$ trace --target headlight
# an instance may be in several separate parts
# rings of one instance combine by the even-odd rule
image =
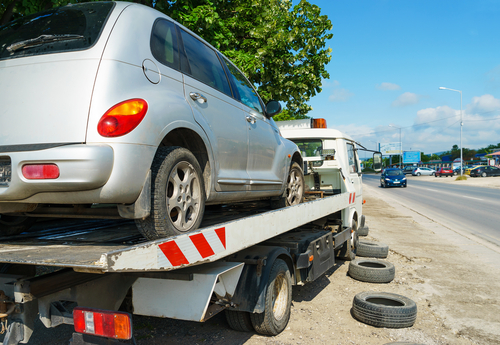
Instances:
[[[390,179],[388,178],[384,179],[387,181],[390,181]]]
[[[403,178],[402,181],[405,181],[406,179],[407,178]]]

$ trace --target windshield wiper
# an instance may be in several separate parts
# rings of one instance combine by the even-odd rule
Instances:
[[[17,42],[10,45],[6,48],[9,52],[15,52],[16,50],[29,48],[41,45],[46,43],[53,42],[71,40],[85,39],[84,35],[64,34],[66,35],[41,35],[38,37]]]

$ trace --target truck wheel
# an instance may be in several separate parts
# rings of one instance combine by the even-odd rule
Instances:
[[[279,199],[275,200],[271,200],[271,206],[276,209],[296,205],[302,203],[304,195],[305,188],[305,184],[304,177],[302,169],[298,163],[293,162],[290,168],[286,183],[287,183],[285,191]]]
[[[143,236],[150,240],[169,237],[189,232],[198,228],[203,218],[205,203],[205,190],[200,166],[193,154],[187,149],[179,147],[160,147],[156,154],[151,167],[152,176],[151,191],[151,212],[149,216],[143,219],[136,219],[136,225]]]
[[[417,314],[417,307],[414,301],[406,297],[397,294],[381,292],[364,292],[357,294],[354,298],[352,312],[354,317],[361,322],[377,327],[394,328],[400,328],[411,327],[415,322]]]
[[[357,250],[359,242],[358,240],[357,221],[353,219],[352,222],[352,228],[353,232],[351,232],[351,236],[343,245],[340,249],[337,255],[337,257],[343,260],[350,261],[354,260],[356,257]]]
[[[250,319],[250,313],[241,311],[235,311],[226,309],[225,312],[226,319],[231,329],[238,331],[245,332],[253,332],[254,328]]]
[[[263,313],[254,313],[250,314],[251,322],[257,333],[267,335],[276,335],[282,332],[285,328],[289,321],[291,309],[292,287],[292,281],[290,272],[286,263],[280,259],[276,259],[270,272],[265,299],[265,309]]]
[[[374,259],[369,259],[357,258],[349,263],[349,267],[348,272],[351,277],[357,280],[365,282],[374,283],[389,283],[394,279],[395,275],[395,268],[393,264],[387,261],[383,261]]]
[[[0,236],[10,236],[17,235],[29,229],[36,222],[36,218],[23,216],[15,216],[1,215],[0,213]]]
[[[388,255],[389,247],[385,244],[381,243],[371,242],[362,240],[357,243],[357,255],[360,256],[365,257],[382,258],[386,258]]]

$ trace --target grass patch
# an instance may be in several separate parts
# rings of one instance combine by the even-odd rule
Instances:
[[[461,175],[463,176],[457,176],[456,181],[463,180],[467,180],[467,176],[465,175]]]

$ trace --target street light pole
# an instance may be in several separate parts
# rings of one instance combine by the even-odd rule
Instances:
[[[448,90],[458,92],[460,93],[460,174],[462,177],[463,163],[463,159],[462,140],[462,131],[463,123],[462,104],[462,92],[461,90],[457,90],[444,87],[439,87],[439,90]]]
[[[400,148],[401,162],[400,160],[401,166],[403,166],[403,154],[402,139],[402,135],[401,133],[402,127],[400,127],[393,125],[388,125],[391,127],[398,128],[400,132]]]

